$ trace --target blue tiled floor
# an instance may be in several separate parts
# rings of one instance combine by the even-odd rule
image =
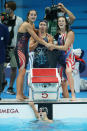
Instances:
[[[8,84],[5,88],[3,93],[1,93],[1,98],[9,99],[13,99],[16,98],[16,95],[11,95],[7,93],[7,90],[9,86],[9,79],[7,79],[8,83]],[[83,91],[79,93],[76,93],[76,97],[79,98],[87,98],[87,91]],[[27,86],[25,90],[24,88],[24,93],[27,97],[29,93],[28,92],[28,91],[29,90]],[[14,90],[16,93],[16,82],[15,80],[14,86]],[[70,97],[71,97],[71,93],[69,92]],[[62,94],[60,96],[62,99]]]
[[[16,95],[11,95],[7,93],[7,90],[9,86],[9,83],[10,79],[9,81],[10,75],[10,69],[8,66],[8,69],[7,67],[5,71],[6,79],[8,82],[8,84],[5,88],[3,93],[1,93],[1,98],[9,99],[13,99],[16,98]],[[87,91],[83,91],[85,92],[76,93],[76,97],[79,98],[87,98]],[[25,79],[25,83],[24,81],[25,86],[23,86],[27,88],[24,89],[24,95],[27,96],[28,96],[29,92],[29,87],[26,87],[26,82],[27,78],[26,80],[27,75],[26,73]],[[15,79],[14,86],[13,86],[15,93],[16,91],[16,81]],[[71,94],[69,91],[70,96],[71,98]],[[18,74],[18,69],[17,71],[17,76]],[[82,79],[87,79],[86,77]],[[60,95],[61,97],[62,99],[62,94]],[[70,90],[69,87],[68,89]],[[29,70],[29,67],[28,68]]]
[[[1,98],[6,98],[4,99],[8,98],[6,99],[12,99],[16,98],[16,95],[11,95],[7,93],[7,88],[8,90],[10,80],[9,79],[5,79],[9,82],[8,83],[3,92],[2,94],[1,92]],[[24,92],[25,96],[28,96],[28,88],[27,86],[25,90],[24,88]],[[16,90],[16,80],[15,80],[13,88],[14,88],[14,92],[18,92]],[[27,88],[27,92],[26,90]]]

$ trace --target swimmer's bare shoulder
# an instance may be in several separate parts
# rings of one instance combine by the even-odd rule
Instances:
[[[22,33],[27,32],[27,29],[33,29],[33,27],[29,24],[31,23],[29,23],[25,21],[26,22],[23,22],[19,28],[18,32],[24,32]]]
[[[46,112],[43,112],[44,118],[43,120],[44,122],[53,123],[53,120],[48,119]]]

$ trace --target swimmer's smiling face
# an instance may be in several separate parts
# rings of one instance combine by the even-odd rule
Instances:
[[[66,27],[66,23],[65,18],[61,17],[58,19],[58,25],[60,29],[65,29]]]
[[[29,13],[28,18],[30,22],[34,23],[37,17],[37,14],[35,10],[31,10]]]

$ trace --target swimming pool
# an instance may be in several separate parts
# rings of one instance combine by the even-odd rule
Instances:
[[[36,120],[35,117],[35,116],[31,108],[28,104],[16,103],[14,104],[1,104],[0,107],[0,131],[87,131],[87,104],[78,103],[78,104],[73,103],[71,104],[52,104],[53,112],[52,110],[53,116],[53,123],[41,122]],[[38,104],[36,104],[36,108],[38,108]]]
[[[27,119],[10,118],[8,118],[10,119],[6,118],[5,120],[1,119],[0,120],[0,131],[87,131],[87,118],[83,119],[85,118],[74,118],[76,119],[72,118],[64,119],[60,120],[56,120],[52,123],[48,123],[32,120],[34,121],[31,121]]]

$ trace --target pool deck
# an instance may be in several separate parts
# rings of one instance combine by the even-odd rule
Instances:
[[[87,98],[76,98],[76,100],[74,101],[71,100],[71,98],[62,98],[57,101],[45,101],[47,100],[43,101],[34,101],[35,104],[43,103],[47,103],[58,104],[87,104]],[[0,104],[28,104],[29,102],[33,102],[28,99],[24,100],[25,101],[20,101],[16,99],[1,99],[0,102]]]

